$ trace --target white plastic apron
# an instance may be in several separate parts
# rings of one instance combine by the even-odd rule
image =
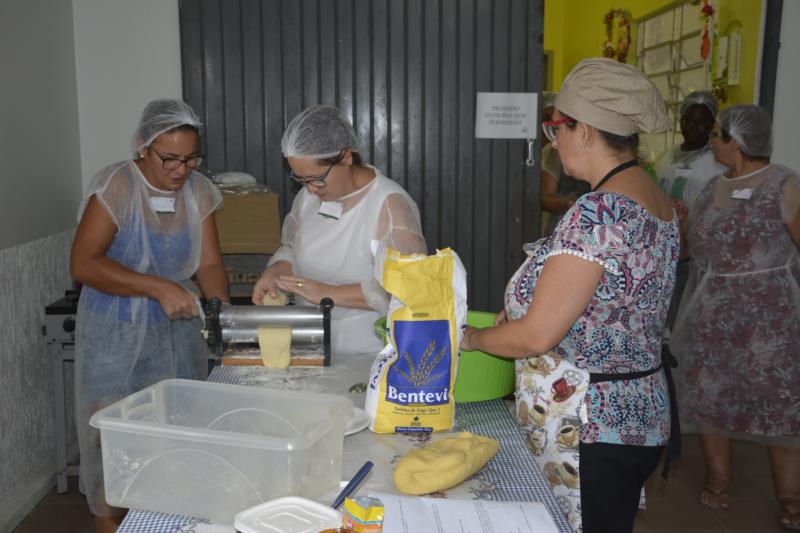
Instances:
[[[337,219],[314,213],[299,228],[294,247],[295,257],[294,271],[297,276],[310,278],[325,283],[336,285],[359,283],[372,277],[374,260],[370,247],[379,212],[379,206],[374,207],[370,197],[374,194],[377,179],[366,186],[372,188],[363,199]],[[332,350],[334,359],[339,354],[372,352],[377,353],[383,348],[383,343],[373,331],[373,325],[380,315],[377,311],[346,308],[335,305],[332,314]],[[299,297],[297,305],[314,305]]]

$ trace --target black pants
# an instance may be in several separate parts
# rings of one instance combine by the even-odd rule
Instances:
[[[655,470],[660,460],[664,446],[653,447],[607,444],[602,443],[590,444],[580,443],[580,483],[583,529],[583,533],[630,533],[633,529],[634,520],[637,513],[641,489],[644,483]]]

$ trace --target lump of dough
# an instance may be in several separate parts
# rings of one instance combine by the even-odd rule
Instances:
[[[291,358],[291,327],[278,327],[262,326],[257,329],[259,345],[263,363],[265,367],[276,368],[285,368],[289,366]],[[282,292],[278,292],[277,298],[271,297],[269,293],[266,293],[263,299],[263,305],[286,305],[286,294]]]
[[[410,451],[400,459],[394,473],[394,483],[397,489],[405,494],[422,495],[445,490],[455,486],[472,476],[494,457],[499,449],[499,441],[486,437],[472,434],[468,432],[463,432],[450,437],[443,438],[430,445]]]
[[[264,296],[262,302],[263,305],[286,305],[287,301],[287,294],[278,290],[277,297],[273,298],[267,291]]]

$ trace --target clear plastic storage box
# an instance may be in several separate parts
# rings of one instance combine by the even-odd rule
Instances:
[[[89,423],[101,432],[106,498],[110,505],[194,516],[230,524],[239,511],[266,501],[289,495],[316,499],[337,488],[341,480],[342,448],[345,423],[353,408],[351,400],[341,396],[174,379],[160,382],[95,413]]]

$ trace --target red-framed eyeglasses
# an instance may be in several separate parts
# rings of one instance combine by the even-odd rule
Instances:
[[[558,132],[558,127],[562,124],[573,125],[577,123],[574,119],[566,118],[561,118],[561,119],[550,121],[546,121],[542,123],[542,129],[545,135],[551,142],[555,142]]]

